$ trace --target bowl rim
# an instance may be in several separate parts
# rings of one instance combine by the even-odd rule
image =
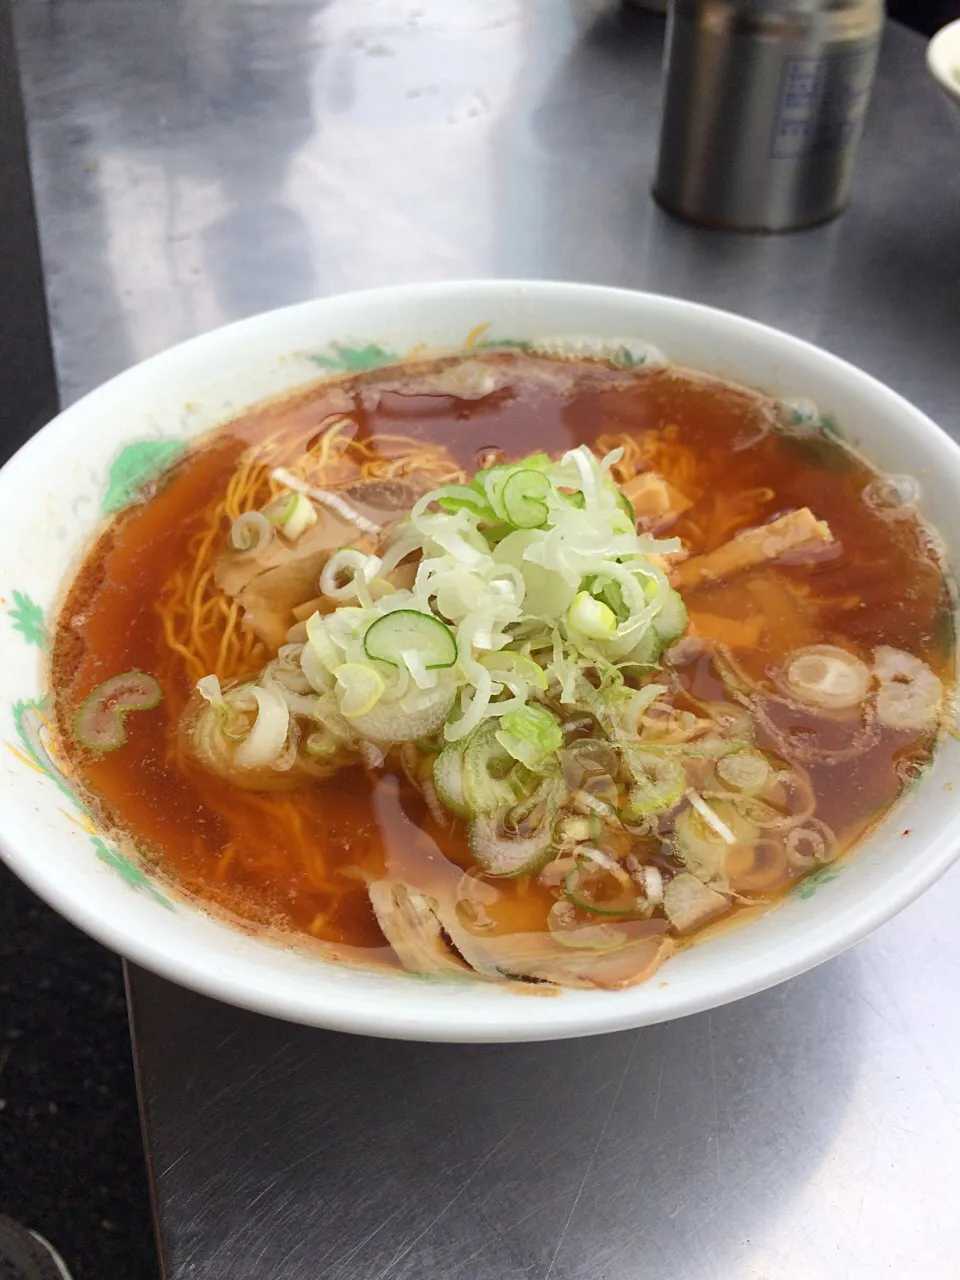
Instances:
[[[946,24],[928,42],[925,55],[928,71],[946,93],[956,100],[960,102],[960,17]]]
[[[178,950],[165,930],[140,931],[120,913],[110,913],[96,894],[74,895],[56,878],[54,861],[25,852],[10,834],[14,806],[0,806],[0,854],[18,877],[62,915],[124,957],[183,986],[254,1012],[328,1029],[390,1038],[461,1042],[498,1042],[557,1039],[624,1030],[702,1012],[766,989],[810,969],[857,943],[924,893],[960,857],[960,790],[939,800],[944,821],[922,854],[907,860],[860,901],[840,907],[831,920],[815,925],[780,956],[773,953],[734,981],[708,969],[694,989],[641,1012],[622,999],[643,986],[620,993],[591,992],[591,1005],[560,999],[534,1001],[538,1012],[530,1018],[531,1002],[518,999],[500,1001],[496,1014],[458,1013],[456,1003],[423,1001],[429,988],[418,983],[419,1000],[357,999],[348,987],[318,981],[309,998],[281,990],[275,982],[250,983],[247,962],[238,966],[239,976],[215,949]],[[878,395],[915,430],[924,434],[960,482],[960,446],[919,409],[869,373],[803,339],[732,312],[668,295],[573,282],[513,279],[461,280],[390,286],[335,295],[264,312],[207,332],[152,356],[91,391],[48,423],[0,469],[0,496],[52,437],[69,430],[105,390],[135,385],[145,372],[152,373],[182,353],[215,355],[222,345],[285,321],[302,321],[306,332],[316,311],[358,301],[388,313],[410,302],[461,297],[480,305],[519,296],[549,304],[550,299],[651,306],[669,316],[722,325],[745,341],[776,342],[786,354],[777,363],[788,364],[790,355],[812,359],[864,397]],[[217,920],[183,897],[179,900],[207,918]],[[239,932],[226,922],[218,921],[229,936]]]

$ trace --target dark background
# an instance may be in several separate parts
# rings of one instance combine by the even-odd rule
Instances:
[[[40,1230],[58,1246],[79,1280],[153,1280],[158,1274],[150,1220],[121,969],[118,959],[62,921],[0,866],[0,1210]],[[7,0],[0,0],[0,462],[56,411],[56,391],[43,294]],[[889,0],[889,14],[928,34],[960,15],[960,0]]]
[[[954,20],[960,18],[960,0],[888,0],[887,7],[888,15],[930,36],[941,27]]]

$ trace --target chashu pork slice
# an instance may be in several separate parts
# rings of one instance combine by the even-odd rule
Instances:
[[[229,549],[218,559],[214,574],[215,584],[242,607],[245,623],[276,652],[297,620],[295,609],[317,596],[319,575],[330,556],[341,547],[353,546],[366,553],[375,551],[383,536],[413,505],[428,487],[413,480],[360,480],[330,491],[360,518],[359,524],[320,501],[313,502],[319,519],[292,544],[278,534],[259,552],[252,554]],[[378,532],[367,532],[372,525]]]

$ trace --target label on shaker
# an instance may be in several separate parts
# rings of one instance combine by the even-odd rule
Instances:
[[[845,147],[855,140],[863,120],[870,95],[876,52],[873,43],[858,51],[811,56],[787,56],[783,61],[770,155],[775,159],[796,159],[806,155]]]

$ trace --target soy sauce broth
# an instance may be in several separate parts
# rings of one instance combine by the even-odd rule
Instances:
[[[457,879],[472,864],[460,822],[438,823],[395,763],[375,772],[354,767],[306,787],[264,795],[235,788],[185,762],[175,748],[176,725],[193,685],[173,659],[156,606],[176,568],[187,562],[210,507],[220,501],[247,448],[281,437],[304,449],[346,405],[359,439],[375,442],[397,432],[444,447],[467,472],[493,452],[510,460],[540,449],[555,455],[583,442],[601,453],[620,432],[644,444],[646,462],[693,503],[671,527],[694,556],[715,549],[738,531],[805,505],[830,525],[838,552],[815,563],[773,564],[684,592],[693,634],[729,643],[747,676],[761,681],[770,666],[804,644],[840,644],[867,659],[878,644],[908,650],[950,683],[954,668],[953,611],[942,569],[914,512],[880,511],[861,497],[877,477],[862,459],[819,430],[791,426],[774,401],[690,371],[666,368],[626,372],[593,362],[563,362],[503,353],[481,357],[497,384],[486,395],[463,397],[432,390],[432,366],[409,366],[322,386],[250,413],[200,442],[147,499],[122,513],[91,551],[66,600],[55,637],[53,679],[63,749],[101,816],[178,888],[251,928],[267,927],[313,936],[345,955],[390,957],[366,896],[366,879],[387,873],[419,883]],[[810,767],[821,817],[847,846],[875,824],[930,755],[932,741],[885,731],[875,747],[852,761]],[[78,747],[71,729],[76,708],[89,691],[112,675],[133,669],[157,674],[165,700],[156,711],[128,716],[126,745],[99,756]],[[497,931],[542,929],[552,896],[534,880],[499,881],[489,918]],[[700,699],[719,700],[725,692],[708,658],[678,668],[684,685]],[[791,733],[823,732],[823,726],[796,723]]]

